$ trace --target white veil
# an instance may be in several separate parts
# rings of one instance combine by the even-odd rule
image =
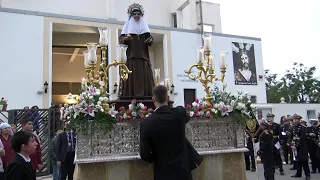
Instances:
[[[138,35],[150,32],[150,30],[147,23],[146,22],[143,16],[142,15],[138,21],[137,21],[131,16],[127,21],[124,26],[121,33],[122,35],[125,34],[138,34]]]

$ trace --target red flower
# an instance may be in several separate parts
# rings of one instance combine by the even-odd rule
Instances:
[[[141,117],[141,119],[145,119],[146,118],[143,114]]]
[[[209,114],[206,114],[206,118],[211,118],[211,114],[207,113]]]
[[[198,112],[198,110],[194,110],[194,113],[197,114]]]
[[[132,104],[136,104],[136,99],[133,99],[132,102]]]
[[[144,106],[143,110],[147,110],[147,106]]]
[[[196,99],[195,102],[198,103],[199,103],[199,99]]]
[[[150,108],[147,110],[151,113],[155,111],[151,108]]]
[[[125,107],[121,106],[119,109],[119,111],[125,111]]]
[[[210,104],[205,105],[208,107],[206,108],[212,108],[212,105]]]
[[[201,105],[199,105],[198,108],[199,111],[203,110],[203,106]]]
[[[118,116],[118,120],[121,121],[123,120],[123,116]]]
[[[127,116],[126,119],[129,120],[131,119],[131,116]]]
[[[132,110],[128,109],[127,111],[127,115],[128,113],[130,115],[132,112]]]
[[[134,121],[138,119],[135,117],[133,117],[132,120],[134,120]]]
[[[186,109],[190,109],[191,107],[188,103],[186,106]]]

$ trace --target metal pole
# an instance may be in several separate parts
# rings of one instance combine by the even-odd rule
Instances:
[[[200,0],[198,1],[199,5],[200,17],[200,22],[199,26],[200,24],[201,36],[205,34],[204,33],[203,16],[202,5],[202,0]],[[202,42],[202,46],[204,43],[203,38],[201,37]]]

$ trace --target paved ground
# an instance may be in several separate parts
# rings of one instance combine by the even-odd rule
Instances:
[[[276,171],[275,176],[275,180],[303,180],[305,178],[304,173],[302,177],[303,178],[292,178],[290,177],[296,173],[296,171],[290,170],[288,169],[292,166],[286,165],[284,165],[284,169],[285,175],[283,176],[281,176],[278,169]],[[258,170],[257,172],[253,172],[247,171],[247,180],[264,180],[263,171],[262,165],[260,163],[258,166]],[[316,173],[318,174],[311,174],[311,179],[314,180],[320,180],[320,173]]]
[[[276,170],[275,176],[275,180],[302,180],[304,179],[304,175],[303,178],[291,178],[291,176],[295,174],[296,171],[289,170],[290,166],[288,165],[284,165],[284,168],[285,176],[281,176],[279,172],[279,170]],[[253,172],[247,171],[247,180],[264,180],[263,171],[262,165],[260,164],[259,163],[257,172]],[[314,180],[320,180],[320,173],[316,173],[318,174],[311,174],[311,179]],[[44,178],[44,176],[41,180],[52,180],[52,176],[50,179],[50,177]],[[39,179],[40,180],[40,177]]]

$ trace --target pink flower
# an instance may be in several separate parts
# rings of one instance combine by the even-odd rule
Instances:
[[[147,110],[147,106],[144,106],[143,110]]]
[[[150,108],[147,110],[151,113],[155,111],[151,108]]]
[[[191,107],[188,103],[186,106],[186,109],[190,109]]]
[[[133,99],[132,102],[132,104],[136,104],[136,99]]]
[[[201,105],[199,105],[198,108],[199,111],[203,110],[203,106]]]
[[[199,103],[199,99],[196,99],[195,102],[198,103]]]
[[[121,121],[123,120],[123,116],[118,116],[118,120]]]
[[[119,109],[119,111],[125,111],[125,107],[121,106]]]
[[[143,114],[141,117],[141,119],[145,119],[146,118]]]
[[[138,119],[135,117],[133,117],[132,120],[134,120],[134,121]]]

